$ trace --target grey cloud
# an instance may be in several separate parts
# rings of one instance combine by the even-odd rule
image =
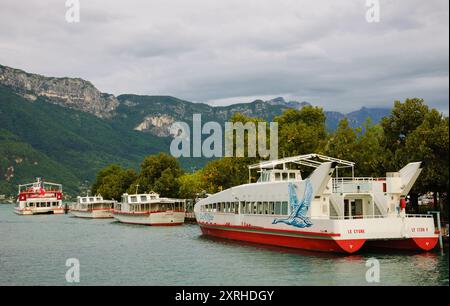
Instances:
[[[81,0],[81,23],[69,24],[64,21],[64,1],[54,0],[34,1],[25,5],[23,1],[1,0],[0,12],[0,63],[47,75],[80,77],[91,80],[100,90],[113,93],[166,94],[188,100],[218,104],[237,102],[250,102],[250,98],[284,96],[288,99],[305,100],[331,110],[350,111],[363,106],[391,106],[394,100],[413,96],[424,97],[430,105],[448,113],[449,16],[447,0],[381,0],[381,24],[370,24],[365,21],[365,0],[338,1],[330,0],[229,0],[225,1],[191,0],[109,1]]]

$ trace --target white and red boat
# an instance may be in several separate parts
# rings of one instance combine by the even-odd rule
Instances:
[[[100,194],[96,196],[87,196],[83,197],[79,196],[77,198],[77,202],[71,206],[70,211],[71,214],[77,217],[84,218],[113,218],[113,213],[114,205],[117,201],[109,200],[104,200]]]
[[[63,193],[61,184],[57,184],[46,182],[41,178],[37,178],[36,182],[22,185],[19,185],[18,197],[14,212],[20,215],[49,214],[64,214],[64,208],[62,202]]]
[[[120,222],[124,223],[146,225],[158,225],[162,226],[167,225],[180,225],[184,223],[185,217],[185,201],[180,199],[165,198],[159,197],[159,194],[153,192],[146,194],[123,194],[121,203],[116,203],[113,212],[114,218]]]
[[[388,173],[385,178],[362,178],[354,177],[354,163],[317,154],[305,155],[260,163],[249,167],[249,171],[257,169],[260,175],[258,182],[238,186],[225,190],[200,201],[195,206],[195,215],[204,235],[263,244],[319,251],[353,253],[366,246],[413,250],[429,251],[437,245],[438,233],[435,229],[433,215],[409,215],[405,213],[406,198],[421,171],[420,162],[409,164],[398,172]],[[342,168],[351,168],[352,178],[338,178],[338,170]],[[313,172],[306,178],[302,178],[301,166],[314,167]]]

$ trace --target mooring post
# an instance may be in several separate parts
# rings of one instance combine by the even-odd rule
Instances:
[[[436,214],[437,219],[437,223],[439,234],[439,244],[441,252],[441,254],[444,254],[443,240],[442,236],[442,232],[440,216],[440,211],[429,211],[428,214]]]

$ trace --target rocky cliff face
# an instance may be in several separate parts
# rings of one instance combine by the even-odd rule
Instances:
[[[170,129],[172,125],[175,121],[175,119],[167,115],[157,115],[155,116],[148,116],[144,118],[143,122],[136,126],[134,130],[145,132],[149,132],[154,135],[160,137],[164,137],[171,136]]]
[[[40,97],[44,97],[50,102],[93,114],[98,117],[103,118],[113,117],[119,102],[113,95],[102,93],[89,82],[78,78],[58,78],[46,77],[35,74],[30,74],[20,70],[0,65],[0,84],[11,88],[28,100],[33,101]]]

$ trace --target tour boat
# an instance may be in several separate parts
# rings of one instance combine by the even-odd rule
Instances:
[[[100,194],[96,196],[87,196],[83,197],[79,196],[77,197],[77,201],[70,209],[70,213],[76,217],[85,218],[113,218],[112,212],[114,207],[115,201],[111,200],[104,200]]]
[[[185,217],[185,201],[180,199],[165,198],[161,197],[156,193],[152,192],[147,194],[122,194],[122,202],[114,204],[113,217],[120,222],[132,224],[151,225],[180,225],[184,223]]]
[[[405,213],[406,198],[421,171],[421,162],[410,163],[398,172],[388,172],[385,178],[370,178],[354,177],[354,163],[317,154],[309,154],[294,157],[262,162],[258,164],[249,166],[249,174],[256,170],[260,175],[258,181],[234,187],[220,192],[198,202],[194,209],[197,221],[204,235],[263,244],[326,252],[354,253],[365,246],[424,251],[430,251],[436,246],[439,232],[435,230],[433,215],[411,215]],[[314,169],[307,178],[301,177],[305,166]],[[343,171],[351,172],[351,177],[338,177],[341,168],[350,168]]]
[[[62,202],[62,185],[46,182],[41,178],[37,178],[36,182],[22,185],[19,185],[19,189],[17,201],[14,212],[20,215],[49,214],[64,214],[64,208]]]

